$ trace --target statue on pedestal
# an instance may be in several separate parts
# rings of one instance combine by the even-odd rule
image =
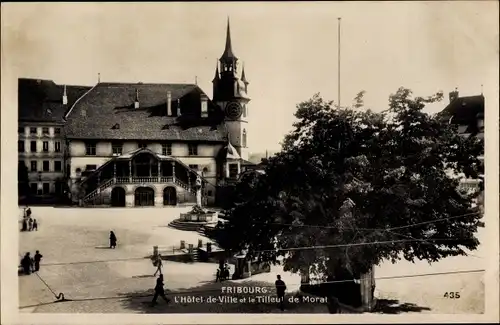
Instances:
[[[201,178],[198,176],[196,180],[196,204],[201,207],[202,205],[202,201],[201,188],[202,190],[201,182]]]

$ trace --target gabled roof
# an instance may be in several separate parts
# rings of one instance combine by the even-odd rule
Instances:
[[[189,141],[211,141],[220,142],[225,141],[225,129],[222,111],[208,99],[208,118],[201,118],[201,97],[209,97],[195,84],[155,84],[133,83],[99,83],[73,106],[67,116],[66,134],[68,138],[79,139],[134,140],[166,140]],[[171,110],[175,115],[179,104],[182,113],[180,117],[167,115],[168,93],[171,97]],[[133,107],[137,95],[139,99],[139,108]]]
[[[445,109],[440,113],[444,118],[448,119],[452,118],[452,123],[464,125],[468,125],[477,121],[478,116],[484,117],[484,95],[477,95],[475,96],[459,97],[451,101]]]
[[[64,105],[62,99],[63,99],[64,85],[57,85],[54,81],[50,80],[23,78],[18,78],[18,121],[43,122],[57,122],[62,123],[65,113],[76,101],[79,98],[92,87],[86,86],[76,86],[70,85],[66,86],[66,92],[68,100],[68,104]]]

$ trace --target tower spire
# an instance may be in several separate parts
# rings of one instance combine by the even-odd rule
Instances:
[[[230,23],[229,18],[228,16],[227,23],[226,40],[225,49],[223,54],[221,58],[221,60],[226,59],[237,59],[237,57],[235,56],[233,51],[232,48],[231,36],[230,31]]]
[[[245,75],[244,64],[242,65],[242,69],[241,80],[246,84],[248,84],[248,82]]]
[[[215,75],[213,81],[213,82],[219,80],[220,78],[219,72],[218,61],[216,64],[216,68]]]

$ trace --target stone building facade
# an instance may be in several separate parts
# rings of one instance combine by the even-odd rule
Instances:
[[[67,167],[72,200],[85,205],[138,206],[173,206],[184,203],[192,203],[196,201],[194,184],[198,181],[202,182],[204,204],[215,204],[217,200],[216,193],[220,187],[237,179],[248,156],[247,139],[247,119],[250,99],[247,95],[248,85],[243,67],[240,74],[238,58],[233,53],[229,23],[228,21],[225,48],[217,66],[213,83],[213,99],[195,84],[103,83],[99,82],[76,101],[65,114],[65,130],[68,147]]]
[[[57,85],[51,80],[20,78],[18,82],[18,164],[20,179],[20,186],[24,186],[29,191],[20,191],[20,199],[29,202],[55,202],[63,197],[66,186],[67,169],[66,165],[67,149],[64,130],[64,115],[71,105],[91,87]],[[28,175],[21,175],[25,170]]]

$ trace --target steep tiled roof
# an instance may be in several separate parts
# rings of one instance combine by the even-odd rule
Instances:
[[[484,115],[484,95],[479,95],[477,96],[459,97],[451,101],[447,107],[443,110],[441,114],[447,118],[453,117],[453,123],[465,125],[476,121],[478,115]]]
[[[64,86],[58,85],[51,80],[46,80],[23,78],[18,78],[18,121],[45,122],[62,122],[65,113],[70,106],[80,97],[92,87],[85,86],[66,86],[66,92],[68,100],[68,104],[64,106],[62,101],[64,90]]]
[[[227,132],[223,123],[222,112],[218,107],[209,100],[208,105],[208,117],[202,119],[200,115],[201,109],[200,96],[206,96],[197,85],[185,84],[100,83],[78,101],[68,114],[67,118],[66,131],[68,138],[81,139],[138,140],[220,141],[224,141]],[[181,116],[167,116],[167,104],[169,91],[171,95],[171,110],[175,115],[179,103],[181,110]],[[139,109],[133,106],[137,94],[139,99]]]

